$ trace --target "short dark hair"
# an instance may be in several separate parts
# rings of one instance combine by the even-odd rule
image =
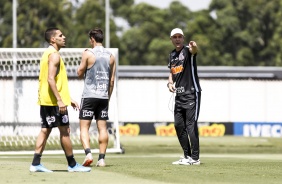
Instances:
[[[59,29],[55,27],[50,27],[52,28],[48,28],[45,32],[45,39],[49,44],[50,42],[50,40],[52,36],[54,36],[56,31],[59,30]]]
[[[102,43],[104,38],[103,33],[103,31],[99,28],[96,28],[92,29],[90,32],[89,30],[88,36],[89,34],[89,38],[94,38],[96,42],[101,43]]]

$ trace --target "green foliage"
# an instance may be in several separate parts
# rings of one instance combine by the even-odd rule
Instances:
[[[34,1],[24,0],[18,0],[17,13],[17,47],[22,48],[27,48],[42,47],[44,44],[44,32],[47,27],[54,27],[65,28],[64,34],[68,34],[70,27],[72,5],[69,1],[65,0],[60,1],[52,0],[47,1],[41,0]],[[4,5],[3,27],[6,28],[2,35],[6,35],[1,39],[0,45],[3,47],[12,47],[12,9],[12,2],[7,0],[5,3],[2,0],[0,6]],[[2,12],[2,7],[0,11]]]
[[[113,13],[114,16],[118,16],[122,17],[126,19],[126,17],[128,17],[130,13],[130,9],[129,7],[133,6],[134,2],[134,0],[111,0],[109,1],[112,9]]]
[[[74,26],[73,32],[74,36],[73,37],[75,40],[75,44],[70,47],[74,47],[81,48],[86,48],[90,46],[89,41],[88,32],[92,29],[96,27],[101,27],[99,28],[105,29],[105,13],[104,4],[101,4],[101,1],[86,0],[76,11],[75,14],[75,21],[73,22]]]
[[[11,1],[6,1],[4,4],[4,1],[0,1],[0,27],[1,25],[0,34],[0,47],[12,47],[12,39],[13,35],[11,34],[12,32],[12,11],[11,13],[12,7],[12,1],[10,0]]]
[[[110,47],[115,48],[119,48],[119,64],[128,65],[166,65],[169,53],[173,48],[169,38],[170,31],[175,27],[179,27],[184,31],[186,44],[191,40],[197,41],[199,48],[198,61],[198,65],[253,66],[282,66],[282,22],[280,21],[282,14],[282,1],[278,0],[274,0],[270,1],[266,0],[212,0],[208,9],[192,12],[178,1],[172,1],[168,8],[162,9],[149,5],[145,3],[135,4],[133,0],[110,0],[111,11],[110,22]],[[81,48],[89,47],[88,35],[87,34],[89,30],[95,27],[100,27],[105,31],[105,1],[97,0],[84,0],[82,4],[78,6],[71,3],[75,0],[60,0],[62,1],[51,0],[47,1],[43,0],[32,1],[28,0],[18,0],[17,19],[18,26],[17,33],[17,44],[19,48],[29,48],[44,47],[45,44],[43,36],[45,29],[50,26],[55,26],[60,28],[67,37],[67,46],[72,48]],[[12,47],[12,0],[0,1],[0,47]],[[126,29],[114,19],[119,17],[129,24]]]
[[[215,47],[222,55],[222,57],[218,58],[220,65],[225,63],[227,59],[234,66],[247,66],[245,65],[254,66],[278,66],[281,62],[282,57],[280,53],[281,51],[281,38],[275,36],[277,31],[281,30],[281,24],[278,20],[282,12],[281,1],[277,0],[270,1],[264,0],[255,1],[257,0],[242,1],[235,0],[229,1],[217,0],[213,0],[210,6],[210,11],[216,12],[217,17],[215,21],[217,25],[216,29],[221,37],[215,39]],[[225,55],[226,52],[229,55]]]
[[[96,27],[99,27],[104,30],[104,34],[106,37],[105,33],[105,3],[104,1],[94,0],[85,0],[83,4],[80,6],[75,8],[75,10],[73,13],[73,17],[74,17],[71,23],[72,27],[70,29],[70,34],[67,38],[71,39],[71,41],[68,45],[68,47],[75,48],[86,48],[90,46],[89,41],[88,32],[92,29]],[[114,21],[111,17],[110,20],[110,47],[113,48],[119,48],[119,40],[116,34],[117,30],[117,26],[115,25]],[[105,41],[106,38],[104,38],[104,43]]]

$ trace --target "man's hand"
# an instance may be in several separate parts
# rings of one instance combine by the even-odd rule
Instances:
[[[171,84],[170,81],[167,85],[167,87],[168,87],[170,92],[175,92],[175,88],[172,82]]]
[[[196,54],[198,50],[197,45],[195,41],[190,41],[189,44],[189,50],[192,55]]]
[[[67,110],[67,106],[64,104],[62,100],[58,100],[57,102],[59,109],[59,113],[61,114],[65,114]]]
[[[74,109],[75,110],[79,110],[80,108],[77,102],[72,99],[71,100],[71,105]]]

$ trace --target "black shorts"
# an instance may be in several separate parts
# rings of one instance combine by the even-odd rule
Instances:
[[[69,125],[69,121],[68,112],[67,109],[65,114],[60,114],[59,111],[59,107],[57,106],[40,106],[41,125],[42,128],[51,128],[61,126],[65,126]]]
[[[92,120],[94,117],[95,119],[96,120],[108,120],[108,99],[89,98],[82,98],[80,108],[79,119],[88,120]]]
[[[200,108],[201,96],[201,92],[197,92],[195,93],[186,95],[178,96],[175,97],[175,108],[174,110],[175,124],[182,124],[184,120],[185,121],[193,121],[197,122],[199,114]]]

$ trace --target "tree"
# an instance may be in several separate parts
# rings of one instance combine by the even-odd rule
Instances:
[[[193,19],[192,12],[180,3],[180,2],[176,1],[171,3],[170,7],[167,9],[160,9],[156,7],[143,3],[138,4],[134,5],[127,9],[126,13],[120,13],[116,10],[116,14],[126,19],[131,27],[128,31],[124,32],[123,36],[121,37],[122,43],[120,46],[120,54],[122,57],[120,60],[122,64],[141,65],[167,65],[169,52],[173,49],[173,47],[170,41],[170,32],[173,28],[178,27],[182,28],[184,32],[187,32],[187,22]],[[187,19],[183,19],[183,17],[188,17]],[[120,9],[124,9],[121,6]],[[178,11],[181,9],[182,11]]]
[[[278,35],[277,31],[281,33],[281,24],[280,17],[282,13],[281,2],[280,0],[266,1],[268,0],[250,0],[246,1],[242,0],[232,0],[228,1],[220,0],[213,0],[210,6],[210,11],[215,11],[217,16],[215,21],[216,25],[216,30],[219,35],[211,35],[211,40],[217,45],[214,45],[214,49],[219,51],[222,56],[218,58],[220,66],[226,64],[235,66],[258,65],[265,66],[281,65],[281,54],[277,54],[281,52],[281,38],[276,35]]]
[[[110,0],[111,11],[112,15],[110,19],[110,47],[114,47],[119,48],[119,58],[120,64],[133,65],[166,65],[169,53],[173,48],[169,36],[171,30],[176,27],[181,28],[184,32],[187,43],[191,40],[197,41],[199,47],[198,62],[199,65],[203,65],[252,66],[282,66],[282,22],[279,20],[282,15],[282,1],[278,0],[266,1],[268,0],[212,0],[208,10],[204,10],[192,12],[178,1],[173,1],[168,8],[162,9],[149,5],[145,3],[135,4],[133,0]],[[62,1],[51,0],[47,1],[43,0],[32,1],[28,0],[18,0],[18,31],[18,47],[43,47],[45,42],[43,38],[43,34],[46,28],[50,26],[55,26],[60,28],[67,37],[67,46],[77,48],[84,47],[89,47],[87,32],[94,27],[99,27],[105,30],[105,0],[86,0],[79,6],[73,6],[71,2],[79,0],[60,0]],[[12,0],[0,1],[0,47],[12,47]],[[126,31],[116,25],[115,20],[118,16],[128,22],[129,27]],[[116,32],[122,32],[121,36]]]
[[[269,1],[265,0],[232,0],[228,1],[222,0],[213,0],[208,10],[203,10],[196,12],[192,12],[177,1],[172,2],[168,9],[159,9],[143,3],[129,7],[114,5],[119,8],[115,11],[115,16],[121,16],[127,20],[131,28],[122,35],[122,45],[120,46],[121,58],[121,63],[125,64],[144,65],[164,65],[167,61],[167,54],[171,49],[168,35],[171,29],[175,27],[179,27],[183,29],[186,41],[193,40],[197,41],[199,48],[198,61],[199,65],[212,65],[241,66],[281,66],[282,62],[281,44],[282,40],[281,36],[282,26],[280,19],[282,12],[282,2],[278,0]],[[129,6],[132,0],[124,0]]]
[[[79,7],[78,7],[74,14],[74,20],[73,22],[74,26],[72,30],[73,37],[74,43],[71,47],[83,48],[91,46],[89,44],[88,32],[92,29],[96,27],[100,27],[104,32],[105,34],[105,3],[104,1],[94,0],[87,0]],[[113,48],[119,48],[119,39],[116,34],[117,28],[113,19],[112,17],[110,20],[110,47]]]
[[[47,1],[43,0],[32,1],[26,0],[18,0],[17,15],[17,47],[22,48],[39,47],[43,47],[45,42],[43,37],[45,30],[49,27],[56,27],[61,28],[64,34],[68,36],[69,31],[72,26],[71,22],[72,14],[72,4],[68,0],[64,0],[60,1],[52,0]],[[0,14],[3,20],[1,24],[1,35],[4,35],[0,40],[1,47],[12,47],[12,0],[4,1],[0,1]]]
[[[0,1],[0,27],[1,25],[0,34],[0,46],[3,47],[12,47],[12,23],[11,25],[12,19],[12,0],[4,2],[5,1]]]

